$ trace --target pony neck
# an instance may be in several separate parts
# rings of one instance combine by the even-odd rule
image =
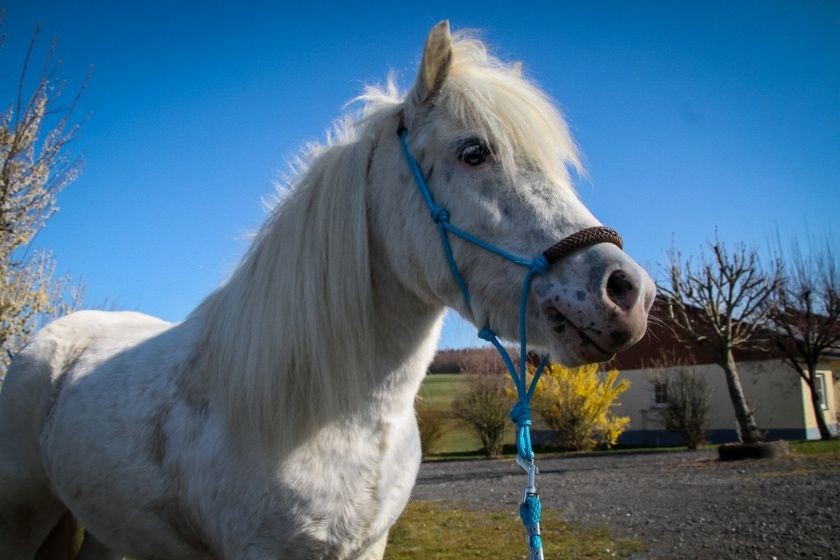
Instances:
[[[203,346],[212,396],[224,411],[229,428],[238,439],[259,437],[261,444],[287,448],[323,425],[344,420],[365,410],[382,413],[414,397],[440,332],[443,308],[421,303],[372,260],[367,222],[366,182],[368,157],[372,148],[365,140],[325,148],[314,160],[292,194],[275,209],[229,282],[206,300],[195,313],[204,322]]]
[[[443,322],[445,307],[432,305],[401,285],[387,267],[378,267],[374,273],[374,281],[376,361],[375,370],[381,372],[380,384],[375,391],[377,400],[388,408],[386,401],[402,410],[411,407],[437,347]]]

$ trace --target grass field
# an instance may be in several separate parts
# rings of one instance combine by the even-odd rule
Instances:
[[[457,395],[467,387],[467,377],[457,374],[433,374],[425,377],[419,393],[423,406],[438,410],[448,415],[451,413],[451,404]],[[433,454],[444,454],[459,451],[479,449],[481,445],[478,440],[464,425],[448,417],[445,423],[445,430],[441,439],[433,449]]]
[[[415,501],[410,503],[390,533],[384,560],[411,560],[432,558],[442,560],[470,558],[519,559],[527,556],[522,525],[516,511],[492,511],[482,512],[455,508],[441,502],[427,501]],[[613,538],[605,529],[582,528],[566,524],[550,510],[543,510],[543,533],[546,558],[562,558],[566,560],[623,558],[646,549],[637,541]]]
[[[457,393],[463,390],[467,384],[467,377],[459,374],[430,374],[425,377],[419,393],[425,405],[442,410],[449,410],[452,401]]]
[[[807,455],[840,455],[840,440],[835,439],[826,441],[820,440],[789,442],[790,450],[796,453]]]
[[[423,405],[440,411],[448,415],[452,413],[452,403],[459,393],[466,389],[469,377],[461,374],[431,374],[426,376],[419,392]],[[481,444],[478,438],[462,423],[449,417],[445,423],[445,433],[429,455],[430,458],[450,458],[467,457],[480,455]],[[515,438],[514,427],[512,423],[506,430],[504,442],[512,446]]]

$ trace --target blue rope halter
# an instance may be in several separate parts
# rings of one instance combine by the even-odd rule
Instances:
[[[528,480],[520,507],[520,516],[525,528],[530,560],[543,560],[540,524],[541,506],[535,483],[537,472],[530,437],[531,413],[530,402],[540,377],[548,361],[548,355],[544,356],[536,370],[530,385],[526,386],[527,359],[526,320],[527,297],[533,277],[545,273],[550,265],[574,250],[597,243],[610,242],[622,248],[621,237],[612,229],[600,226],[584,229],[560,241],[538,256],[532,259],[518,256],[484,241],[450,224],[448,210],[435,204],[423,175],[409,148],[407,128],[401,126],[397,133],[401,139],[404,154],[419,190],[430,212],[431,217],[438,227],[445,256],[456,283],[461,291],[466,308],[472,312],[470,293],[455,261],[448,235],[452,234],[527,269],[521,292],[519,316],[520,356],[518,373],[510,356],[490,327],[486,326],[477,333],[480,338],[489,342],[497,349],[515,385],[518,398],[510,413],[510,417],[517,427],[517,463],[527,474]]]

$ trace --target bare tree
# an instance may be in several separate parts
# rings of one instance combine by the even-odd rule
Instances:
[[[469,348],[453,350],[438,350],[429,368],[429,373],[458,373],[507,375],[507,370],[504,363],[495,349],[490,347],[482,348]],[[518,367],[517,351],[510,352],[514,365]]]
[[[462,372],[466,373],[481,374],[487,374],[503,376],[507,376],[508,373],[505,365],[495,348],[480,348],[468,349],[464,352],[462,364]],[[509,347],[508,350],[512,362],[517,369],[519,364],[518,355],[518,349],[512,351]]]
[[[509,422],[508,418],[511,402],[507,392],[508,383],[503,376],[490,374],[471,375],[468,387],[457,397],[452,406],[453,416],[467,424],[480,440],[487,458],[497,457],[502,452],[502,440],[505,428]]]
[[[678,337],[684,344],[697,344],[707,349],[724,371],[741,436],[746,443],[759,442],[761,438],[753,413],[744,394],[733,353],[737,349],[755,348],[763,342],[760,336],[767,325],[773,307],[767,304],[781,282],[781,268],[777,260],[768,268],[763,267],[756,250],[739,245],[730,253],[716,236],[715,241],[709,243],[709,254],[702,253],[698,264],[683,258],[677,250],[670,252],[669,286],[659,286],[659,291],[665,298],[668,311]]]
[[[30,89],[30,68],[40,32],[40,25],[31,37],[18,80],[16,97],[0,116],[0,348],[0,365],[4,371],[9,357],[25,344],[36,328],[47,318],[65,313],[79,304],[83,291],[81,285],[74,285],[69,276],[55,277],[55,262],[50,252],[30,252],[31,242],[57,209],[56,195],[79,175],[80,160],[71,154],[68,146],[76,138],[80,124],[72,122],[78,101],[87,84],[90,73],[68,105],[60,105],[66,84],[58,75],[61,63],[55,60],[55,42],[51,44],[42,69]]]
[[[832,435],[825,420],[819,396],[817,366],[825,352],[840,345],[840,268],[828,242],[804,255],[795,241],[791,248],[790,259],[785,259],[786,267],[782,282],[777,286],[770,316],[774,324],[773,341],[787,362],[807,384],[810,390],[812,405],[822,439],[831,439]],[[784,257],[780,246],[779,259]]]
[[[650,382],[664,390],[664,402],[654,412],[655,419],[665,430],[675,433],[681,437],[688,448],[694,450],[704,441],[709,422],[710,400],[710,393],[706,379],[700,374],[693,370],[689,361],[676,352],[670,353],[663,352],[658,358],[652,360],[649,367],[657,372],[651,377]],[[665,373],[667,369],[671,369],[671,373]]]
[[[441,410],[434,408],[423,402],[421,396],[417,395],[415,402],[415,409],[420,436],[422,453],[423,457],[427,457],[437,445],[445,432],[446,414]]]

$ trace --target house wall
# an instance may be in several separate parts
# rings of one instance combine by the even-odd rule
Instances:
[[[780,360],[740,362],[738,366],[742,385],[748,402],[755,411],[756,421],[760,429],[766,432],[768,439],[811,439],[819,437],[807,387],[795,371]],[[652,382],[656,375],[666,376],[676,374],[678,367],[654,369],[650,368],[621,371],[621,377],[630,380],[632,386],[619,397],[620,405],[614,410],[618,414],[630,417],[630,426],[619,440],[619,444],[655,446],[680,444],[679,437],[662,429],[656,421],[657,408],[654,402],[654,386]],[[710,393],[710,419],[707,440],[716,443],[737,441],[736,419],[729,395],[723,370],[717,365],[707,364],[689,367],[706,379]],[[826,415],[827,422],[836,426],[836,401],[832,374],[826,377],[830,409]]]
[[[827,363],[828,369],[832,370],[832,378],[833,390],[829,392],[833,395],[834,402],[833,403],[834,418],[833,419],[838,430],[836,433],[840,432],[840,405],[840,360],[834,360]]]
[[[837,385],[835,379],[835,375],[838,371],[838,367],[840,363],[827,361],[819,364],[816,372],[824,374],[826,394],[825,396],[829,410],[823,411],[824,417],[829,428],[834,434],[838,434],[837,417]],[[811,399],[810,388],[803,380],[802,385],[802,394],[805,410],[805,421],[807,430],[811,436],[809,439],[820,439],[819,431]]]

